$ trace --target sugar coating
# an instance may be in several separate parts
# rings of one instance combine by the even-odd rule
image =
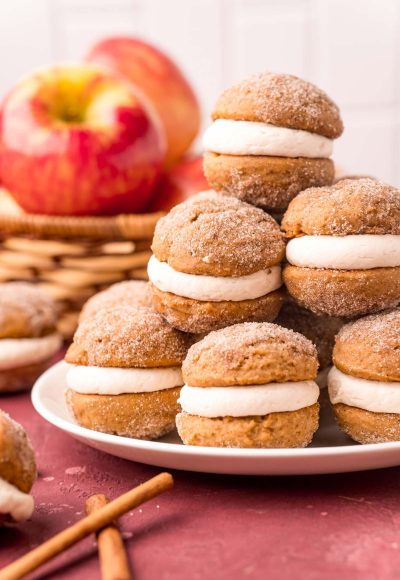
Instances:
[[[365,348],[375,353],[379,353],[384,357],[384,351],[398,351],[398,355],[400,360],[400,308],[396,308],[383,313],[370,315],[350,323],[342,327],[337,337],[337,341],[356,342],[364,343]]]
[[[67,353],[66,358],[67,362],[83,365],[127,368],[132,367],[140,368],[179,365],[185,356],[192,339],[187,335],[169,326],[161,316],[149,308],[128,306],[129,305],[100,310],[95,316],[85,319],[79,326],[75,334],[73,343]]]
[[[316,378],[318,365],[316,346],[302,335],[291,330],[272,323],[261,323],[251,322],[238,324],[211,333],[190,348],[182,367],[185,383],[194,386],[227,386],[310,380]]]
[[[345,326],[337,336],[333,353],[334,364],[345,374],[373,381],[392,382],[400,382],[400,308],[391,310],[360,319]]]
[[[0,285],[0,338],[16,338],[21,337],[31,338],[40,336],[47,331],[54,330],[57,321],[55,304],[52,298],[43,291],[31,284],[20,282],[8,282]]]
[[[232,196],[256,206],[268,210],[283,213],[293,197],[306,188],[328,184],[332,183],[334,172],[333,162],[329,159],[318,159],[248,156],[219,155],[207,152],[204,157],[204,170],[209,183],[223,195]]]
[[[328,97],[326,93],[314,85],[293,75],[281,74],[269,72],[263,72],[254,75],[223,91],[217,102],[212,115],[212,119],[227,118],[268,123],[280,126],[309,131],[331,138],[339,137],[343,130],[343,125],[337,105]]]
[[[213,331],[200,341],[194,344],[190,349],[190,355],[201,349],[213,349],[217,352],[221,352],[228,357],[234,356],[243,348],[256,345],[257,343],[270,344],[272,348],[279,344],[293,347],[296,351],[301,353],[305,356],[316,356],[316,348],[311,341],[301,334],[292,330],[273,323],[241,323],[217,331]],[[223,351],[219,350],[222,347]]]
[[[282,221],[282,228],[286,235],[290,238],[302,235],[335,235],[340,236],[352,234],[400,234],[400,190],[394,187],[370,178],[348,179],[342,180],[333,185],[315,188],[310,188],[302,192],[291,201]]]
[[[123,304],[137,306],[150,306],[151,302],[149,296],[147,283],[144,281],[134,280],[130,280],[117,283],[91,297],[85,304],[80,315],[81,320],[96,313],[100,309]]]
[[[194,274],[206,274],[214,276],[238,276],[247,275],[279,263],[284,254],[284,241],[278,225],[273,218],[261,210],[237,199],[210,193],[195,197],[174,207],[168,215],[158,221],[153,240],[152,249],[158,260],[166,262],[176,270]]]
[[[363,444],[380,443],[400,440],[400,415],[395,413],[377,413],[339,403],[332,406],[335,415],[341,429],[355,440]]]
[[[174,429],[175,425],[175,417],[179,410],[178,399],[181,387],[177,387],[148,393],[141,393],[114,395],[95,395],[81,394],[69,389],[66,394],[67,405],[79,424],[85,427],[98,431],[129,437],[144,439],[153,439],[161,437]]]
[[[0,409],[0,477],[5,479],[25,493],[29,493],[36,475],[36,468],[33,447],[23,427],[5,412]],[[8,478],[2,468],[3,465],[6,469],[13,465],[21,472],[18,477],[17,473],[12,473],[12,477]]]
[[[365,270],[341,270],[310,268],[301,268],[286,264],[283,270],[283,279],[290,295],[301,305],[318,314],[351,318],[373,313],[396,306],[400,299],[400,267],[384,268],[377,268]]]
[[[283,302],[284,292],[281,288],[258,298],[236,302],[230,301],[215,302],[194,300],[159,290],[155,285],[150,282],[150,289],[155,310],[161,314],[172,326],[186,332],[197,334],[201,334],[243,322],[258,322],[273,321],[276,317]]]

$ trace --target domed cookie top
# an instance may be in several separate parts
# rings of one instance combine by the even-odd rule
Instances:
[[[122,305],[149,307],[151,303],[149,296],[147,282],[138,280],[130,280],[117,283],[91,297],[85,304],[80,315],[80,320],[96,314],[100,309]]]
[[[41,290],[33,285],[21,282],[12,282],[8,283],[0,284],[0,338],[30,338],[43,336],[55,330],[57,320],[55,304],[51,297]]]
[[[9,417],[9,415],[0,410],[0,478],[15,486],[24,493],[29,493],[36,478],[36,466],[34,454],[31,444],[22,426]]]
[[[381,381],[391,381],[400,382],[400,309],[396,308],[382,313],[368,316],[345,325],[337,336],[333,354],[334,365],[344,373],[370,380]]]
[[[292,75],[265,72],[254,75],[223,91],[217,102],[212,115],[213,120],[220,118],[268,123],[273,125],[312,132],[332,139],[340,136],[343,131],[343,125],[338,107],[321,89],[310,83]]]
[[[284,246],[283,236],[276,221],[263,211],[237,199],[208,193],[197,196],[173,208],[168,215],[158,221],[153,239],[152,250],[159,261],[166,262],[173,268],[184,273],[215,276],[243,276],[265,269],[280,262],[284,255]]]
[[[100,310],[95,316],[85,319],[79,326],[75,334],[73,341],[66,354],[66,361],[73,364],[89,366],[133,368],[163,367],[180,365],[192,341],[191,337],[169,326],[161,316],[148,308],[127,306],[121,306],[113,308]]]
[[[357,180],[351,179],[342,180],[331,186],[310,188],[302,192],[291,201],[282,221],[282,228],[289,238],[304,235],[335,235],[339,236],[357,234],[400,234],[400,190],[396,188],[373,179],[366,178]]]
[[[317,376],[318,363],[316,347],[310,341],[300,334],[272,323],[244,323],[234,325],[211,333],[190,348],[182,367],[185,383],[191,386],[225,386],[262,384],[274,382],[282,382],[312,380]]]

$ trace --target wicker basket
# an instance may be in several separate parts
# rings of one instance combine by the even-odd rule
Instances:
[[[26,214],[13,202],[6,192],[0,190],[0,282],[15,280],[22,280],[34,282],[50,294],[57,302],[60,313],[59,327],[65,338],[70,338],[75,330],[78,316],[83,303],[92,295],[113,283],[127,279],[147,279],[146,267],[150,254],[150,245],[156,222],[164,213],[154,213],[139,215],[121,215],[110,217],[64,217]]]

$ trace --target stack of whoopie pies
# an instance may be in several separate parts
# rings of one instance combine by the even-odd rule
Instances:
[[[345,179],[334,183],[333,142],[344,131],[339,109],[324,92],[310,83],[290,75],[264,73],[252,77],[222,92],[213,112],[213,122],[204,137],[204,170],[212,190],[197,195],[174,207],[156,226],[148,270],[150,283],[146,289],[127,282],[91,300],[81,317],[81,324],[66,358],[70,363],[68,402],[77,420],[89,428],[143,438],[156,438],[173,429],[175,422],[184,444],[229,447],[300,447],[308,445],[318,427],[321,371],[327,376],[333,357],[334,365],[328,374],[329,394],[340,427],[360,443],[400,440],[400,318],[397,306],[400,301],[400,190],[371,178]]]

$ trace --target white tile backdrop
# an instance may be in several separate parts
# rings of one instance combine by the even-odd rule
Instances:
[[[155,43],[172,55],[191,79],[202,103],[205,127],[214,101],[222,88],[254,72],[267,69],[294,73],[312,81],[324,88],[341,107],[346,129],[335,150],[335,161],[348,172],[371,174],[400,186],[400,2],[396,0],[13,0],[0,2],[0,93],[4,94],[19,77],[36,67],[64,60],[75,60],[84,54],[90,44],[105,35],[126,34],[138,35]]]

